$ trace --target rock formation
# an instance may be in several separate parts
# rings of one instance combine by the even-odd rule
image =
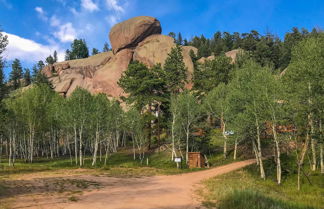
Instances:
[[[133,18],[117,24],[111,29],[109,36],[111,43],[113,52],[116,53],[121,50],[125,48],[129,48],[136,47],[136,45],[147,37],[153,34],[160,34],[162,30],[160,24],[158,20],[154,18],[146,16],[141,16]]]
[[[123,73],[127,68],[129,63],[133,60],[137,60],[145,64],[150,67],[158,63],[164,64],[165,59],[167,58],[168,54],[175,45],[174,41],[170,36],[161,35],[161,29],[160,22],[153,17],[140,16],[125,21],[115,25],[111,30],[109,36],[112,47],[112,51],[98,54],[84,59],[80,59],[61,62],[46,66],[42,71],[49,79],[52,83],[56,91],[64,95],[68,96],[78,87],[84,88],[93,93],[104,93],[111,97],[117,98],[123,95],[123,90],[119,87],[117,83]],[[188,78],[192,78],[193,68],[193,64],[189,54],[192,49],[197,54],[197,49],[190,46],[182,46],[183,55],[185,64],[188,70]]]
[[[233,64],[236,60],[238,54],[243,52],[243,50],[241,49],[236,49],[229,51],[225,53],[225,56],[230,57],[232,60],[231,64],[232,62]],[[214,57],[216,56],[212,55],[208,57],[203,57],[198,60],[199,63],[203,63],[207,61],[208,60],[212,60],[216,58]]]

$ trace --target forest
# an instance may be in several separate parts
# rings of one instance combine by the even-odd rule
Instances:
[[[23,71],[19,59],[13,62],[9,79],[5,79],[3,69],[6,61],[1,57],[0,74],[0,162],[5,162],[13,168],[19,159],[30,164],[42,158],[55,160],[59,158],[67,158],[73,166],[83,167],[86,159],[91,159],[91,165],[95,167],[102,158],[105,166],[110,160],[109,156],[126,147],[132,150],[132,158],[144,165],[149,151],[157,149],[165,145],[170,148],[170,161],[179,156],[188,162],[188,152],[199,151],[205,154],[207,158],[220,151],[214,137],[219,133],[223,158],[236,160],[246,152],[256,159],[259,179],[265,179],[273,175],[277,185],[281,185],[289,175],[296,175],[295,189],[300,191],[311,175],[324,173],[323,149],[324,139],[324,33],[318,30],[309,31],[294,29],[286,34],[283,41],[269,33],[263,36],[256,31],[242,34],[238,33],[216,32],[213,38],[195,37],[188,41],[182,39],[181,34],[169,33],[178,45],[171,50],[163,66],[159,64],[149,68],[140,62],[132,62],[118,82],[128,96],[118,99],[112,99],[103,94],[92,95],[84,89],[78,88],[67,99],[56,93],[41,71],[44,66],[43,61],[34,66],[33,73],[28,70]],[[193,80],[187,81],[186,69],[179,45],[191,45],[199,49],[196,55],[192,50],[191,57],[194,63]],[[66,59],[75,59],[89,56],[88,50],[78,50],[78,39],[67,53]],[[223,53],[238,48],[242,49],[234,62]],[[0,33],[0,56],[9,41]],[[202,57],[207,57],[215,54],[215,58],[202,63],[197,60]],[[58,61],[55,54],[45,62],[52,63]],[[187,84],[192,84],[192,89],[187,88]],[[100,52],[94,49],[93,54]],[[108,44],[104,49],[109,50]]]

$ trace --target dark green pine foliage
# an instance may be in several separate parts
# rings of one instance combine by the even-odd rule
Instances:
[[[15,59],[12,64],[12,71],[10,73],[9,79],[10,85],[12,89],[13,90],[14,90],[18,89],[21,85],[21,80],[23,77],[23,72],[21,64],[19,60],[17,59]]]
[[[181,34],[179,31],[178,36],[176,42],[178,45],[183,45],[183,39]]]
[[[142,110],[145,106],[157,101],[162,102],[166,101],[167,95],[165,80],[163,78],[163,71],[160,65],[157,65],[150,69],[149,69],[143,64],[136,61],[128,65],[128,69],[124,73],[118,83],[129,96],[123,99],[129,104],[134,104],[137,109]]]
[[[175,94],[180,92],[183,91],[186,83],[186,79],[187,75],[186,74],[187,70],[185,66],[185,64],[183,60],[182,49],[178,44],[177,46],[171,49],[171,51],[166,59],[163,67],[165,74],[165,80],[168,88],[172,94]]]
[[[221,83],[225,83],[226,85],[229,81],[230,77],[230,72],[232,71],[233,67],[231,63],[231,58],[224,56],[226,55],[221,55],[212,60],[208,60],[204,63],[197,66],[194,71],[194,76],[193,81],[194,85],[194,89],[199,91],[201,93],[207,93],[217,86]]]
[[[80,59],[89,57],[89,51],[86,43],[85,40],[81,39],[80,40],[76,39],[75,39],[71,45],[71,51],[66,51],[66,58],[69,58],[66,60]]]
[[[35,65],[33,66],[32,70],[32,74],[31,79],[32,83],[36,84],[37,85],[41,85],[45,84],[49,86],[50,88],[54,88],[53,87],[51,83],[48,79],[41,71],[43,69],[44,65],[45,64],[41,61],[40,61]]]
[[[54,62],[54,63],[58,61],[57,53],[56,49],[53,54]]]
[[[32,80],[30,72],[31,71],[27,68],[25,68],[24,71],[24,82],[25,86],[26,86],[30,85]]]
[[[109,49],[109,45],[106,41],[103,48],[103,52],[107,52],[111,49]]]
[[[0,105],[2,100],[5,96],[7,91],[7,87],[5,83],[4,67],[5,63],[2,57],[2,53],[4,52],[6,47],[8,44],[8,37],[3,35],[0,30]]]
[[[47,57],[45,61],[47,64],[54,64],[55,62],[55,61],[52,55],[51,55]]]
[[[99,53],[99,50],[95,48],[93,48],[92,51],[92,55],[95,55]]]

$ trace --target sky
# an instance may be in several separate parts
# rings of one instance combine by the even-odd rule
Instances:
[[[196,35],[203,34],[207,37],[211,37],[216,31],[239,32],[248,32],[252,30],[257,30],[262,34],[270,32],[282,38],[293,27],[305,28],[310,30],[314,27],[324,29],[324,0],[197,0],[0,0],[0,28],[9,38],[9,44],[4,55],[7,64],[6,75],[10,70],[10,66],[13,59],[17,58],[21,60],[24,67],[30,67],[39,60],[43,60],[56,50],[60,61],[64,61],[64,51],[69,48],[74,38],[85,39],[90,50],[94,48],[102,50],[104,43],[109,41],[108,34],[112,25],[135,16],[152,16],[158,19],[161,23],[163,35],[172,31],[176,33],[181,32],[183,37],[189,39]]]

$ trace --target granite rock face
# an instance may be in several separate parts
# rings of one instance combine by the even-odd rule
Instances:
[[[160,34],[162,30],[160,24],[158,20],[152,17],[144,16],[140,16],[138,17],[132,18],[125,21],[117,24],[112,28],[110,32],[109,37],[112,47],[113,52],[116,53],[123,49],[128,48],[136,47],[136,45],[147,37],[153,34]]]
[[[84,88],[92,93],[104,93],[109,97],[118,99],[121,96],[125,96],[124,92],[118,85],[118,81],[128,66],[130,62],[136,60],[141,62],[150,67],[158,63],[163,65],[172,48],[176,46],[173,38],[164,35],[160,35],[161,31],[160,22],[153,17],[139,16],[117,24],[111,29],[110,36],[109,34],[112,47],[112,51],[102,53],[83,59],[72,60],[56,63],[52,65],[45,66],[42,72],[52,83],[56,91],[65,96],[69,96],[78,87]],[[193,72],[193,64],[190,57],[190,51],[192,50],[197,54],[197,49],[190,46],[181,46],[185,64],[188,71],[188,80],[191,79]]]

